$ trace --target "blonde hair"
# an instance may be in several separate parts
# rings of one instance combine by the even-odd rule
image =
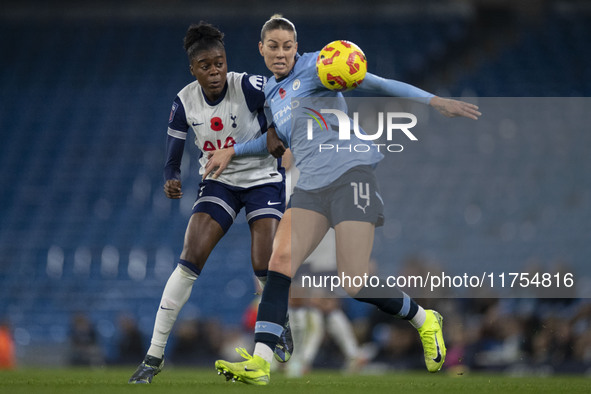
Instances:
[[[297,34],[295,26],[292,22],[285,18],[280,14],[273,14],[269,20],[265,22],[261,30],[261,42],[265,42],[264,41],[265,36],[268,31],[275,30],[279,29],[293,32],[294,36],[294,39],[297,43]]]

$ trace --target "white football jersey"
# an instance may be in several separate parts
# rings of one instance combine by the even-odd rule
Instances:
[[[202,152],[200,174],[204,174],[204,168],[207,162],[207,153],[214,150],[225,148],[257,138],[262,134],[261,129],[266,127],[266,120],[262,109],[264,101],[263,89],[265,81],[265,77],[241,73],[227,72],[227,90],[217,102],[212,103],[206,98],[198,81],[194,81],[180,91],[174,103],[169,121],[168,135],[176,138],[186,139],[188,130],[192,129],[195,135],[195,144]],[[235,156],[217,180],[226,184],[245,188],[271,182],[280,182],[284,179],[278,168],[278,161],[268,154],[264,156]]]

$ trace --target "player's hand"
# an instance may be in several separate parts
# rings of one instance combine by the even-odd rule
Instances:
[[[211,179],[217,179],[218,177],[223,171],[227,166],[235,154],[234,146],[229,148],[226,148],[209,152],[208,157],[208,161],[205,167],[205,171],[203,175],[203,179],[204,181],[211,172]]]
[[[179,199],[183,196],[182,189],[182,185],[180,180],[170,179],[172,180],[167,180],[164,186],[164,192],[167,197],[171,199]]]
[[[286,149],[276,132],[275,128],[271,127],[267,129],[267,148],[269,152],[273,157],[277,158],[281,157],[284,153]]]
[[[481,112],[478,111],[479,107],[473,104],[462,101],[452,99],[448,99],[435,96],[431,100],[429,104],[439,111],[442,114],[447,117],[458,117],[456,116],[466,117],[475,120],[477,120],[480,115],[481,117]]]

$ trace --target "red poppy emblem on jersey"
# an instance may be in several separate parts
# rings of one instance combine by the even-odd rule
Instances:
[[[211,119],[211,129],[215,131],[220,131],[224,128],[221,118],[217,117],[215,117]]]
[[[281,89],[280,87],[279,92],[281,99],[284,99],[286,95],[286,91],[282,88]]]

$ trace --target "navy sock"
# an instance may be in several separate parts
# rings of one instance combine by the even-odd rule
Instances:
[[[406,320],[411,320],[416,314],[418,310],[418,304],[405,293],[397,288],[388,287],[385,284],[383,288],[381,284],[386,283],[381,279],[379,287],[365,287],[360,290],[354,298],[359,301],[372,304],[374,305],[384,312]]]
[[[264,289],[258,311],[257,320],[255,328],[255,342],[261,342],[274,349],[283,330],[286,318],[291,280],[291,278],[287,276],[274,271],[269,271],[267,282]]]
[[[179,264],[187,268],[198,276],[201,274],[201,269],[200,269],[192,263],[186,260],[180,259],[178,264]]]

